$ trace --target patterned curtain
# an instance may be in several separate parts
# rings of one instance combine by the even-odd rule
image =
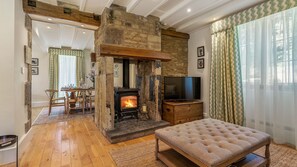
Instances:
[[[274,14],[297,6],[297,0],[269,0],[260,4],[240,12],[236,14],[230,16],[223,19],[219,20],[212,24],[212,33],[219,32],[233,27],[237,25],[243,24],[260,18]]]
[[[59,79],[59,67],[58,56],[61,55],[76,56],[76,73],[77,85],[79,85],[79,82],[82,78],[84,81],[85,77],[85,64],[84,55],[83,51],[79,50],[64,49],[54,48],[49,48],[49,60],[50,58],[49,68],[50,84],[49,82],[50,88],[50,89],[54,89],[58,90]]]
[[[239,55],[238,46],[237,32],[236,28],[232,28],[227,30],[216,33],[212,35],[212,57],[211,66],[210,89],[210,117],[239,125],[243,125],[244,116],[243,111],[243,99],[241,78],[240,63],[240,59]]]
[[[76,74],[77,84],[78,86],[81,79],[84,81],[85,81],[85,61],[83,52],[82,51],[80,56],[77,56],[76,63],[77,67],[76,65]]]
[[[59,60],[58,55],[60,54],[55,54],[55,52],[53,52],[50,48],[49,53],[49,74],[50,80],[48,81],[50,81],[49,85],[50,89],[53,89],[58,90],[59,84]]]

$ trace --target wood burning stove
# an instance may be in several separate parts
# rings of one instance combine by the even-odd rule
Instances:
[[[133,118],[138,119],[139,103],[139,90],[137,89],[115,88],[115,92],[114,96],[115,102],[115,120],[118,122],[123,121],[121,120]]]

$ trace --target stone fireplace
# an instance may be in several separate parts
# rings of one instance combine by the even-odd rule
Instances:
[[[95,113],[95,120],[97,125],[103,134],[112,142],[116,141],[111,139],[114,133],[121,134],[118,136],[127,136],[130,132],[135,137],[135,133],[139,131],[143,135],[148,129],[152,134],[155,128],[167,126],[166,122],[161,120],[161,86],[160,82],[161,78],[161,61],[169,61],[171,56],[158,51],[130,48],[114,45],[100,44],[100,52],[99,77],[97,75],[96,90],[99,96],[96,100],[96,107],[99,105]],[[113,70],[114,64],[114,59],[118,59],[121,57],[125,59],[129,57],[136,62],[135,74],[135,88],[131,88],[127,85],[128,81],[123,81],[123,87],[114,87],[114,74]],[[146,106],[146,114],[149,117],[150,123],[145,122],[141,122],[142,120],[138,118],[142,111],[142,106]],[[121,123],[132,119],[136,120],[133,122],[128,122],[129,125],[134,124],[134,126],[142,126],[141,130],[137,129],[129,128],[132,130],[127,132],[126,124]],[[126,131],[125,135],[118,132],[121,127],[125,126],[124,131]],[[127,80],[127,76],[122,80]],[[123,74],[125,74],[125,70],[123,70]]]
[[[161,118],[161,61],[169,61],[171,60],[169,55],[161,52],[161,31],[159,18],[151,16],[144,17],[125,12],[124,8],[117,6],[112,6],[110,9],[106,9],[101,16],[101,27],[95,32],[96,54],[96,62],[98,69],[98,73],[96,77],[96,100],[95,123],[100,130],[108,139],[112,139],[116,133],[119,136],[128,134],[122,132],[128,130],[127,125],[123,125],[127,128],[120,129],[126,118],[137,118],[143,107],[141,106],[146,106],[146,111],[150,121],[144,122],[129,122],[129,126],[133,127],[144,135],[149,132],[144,130],[151,126],[150,133],[153,133],[154,128],[165,126],[167,125]],[[122,88],[115,88],[114,79],[114,62],[120,59],[124,64],[128,62],[124,60],[133,60],[135,63],[135,72],[133,77],[135,81],[133,89],[130,88],[128,80],[124,78]],[[123,75],[130,75],[124,68]]]

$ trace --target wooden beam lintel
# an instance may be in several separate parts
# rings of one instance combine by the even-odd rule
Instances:
[[[101,44],[99,54],[100,52],[100,56],[105,56],[123,58],[128,58],[140,60],[153,60],[170,61],[171,59],[170,55],[169,54],[157,51],[142,49],[131,48],[113,45]]]
[[[38,1],[34,1],[34,2],[36,5],[36,7],[30,6],[28,4],[29,1],[33,2],[31,1],[33,0],[23,0],[23,8],[24,12],[30,14],[34,14],[43,16],[56,18],[73,21],[82,23],[99,27],[101,23],[99,14],[98,16],[92,13],[83,12],[75,9],[71,9],[71,13],[70,14],[66,13],[64,13],[64,8],[62,7],[56,6]]]
[[[161,32],[162,35],[170,36],[184,39],[189,39],[190,37],[190,35],[186,33],[179,32],[172,30],[170,30],[162,29]]]

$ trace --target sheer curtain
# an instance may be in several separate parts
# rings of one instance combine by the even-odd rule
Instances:
[[[291,9],[238,26],[240,51],[242,72],[244,102],[246,125],[253,128],[270,133],[276,143],[289,144],[296,147],[297,143],[297,51],[297,7]]]
[[[61,90],[61,87],[68,86],[71,84],[73,84],[74,87],[76,87],[77,79],[77,74],[76,70],[77,67],[76,62],[77,57],[75,56],[59,55],[59,90]],[[64,93],[63,91],[59,91],[59,97],[64,97]]]

